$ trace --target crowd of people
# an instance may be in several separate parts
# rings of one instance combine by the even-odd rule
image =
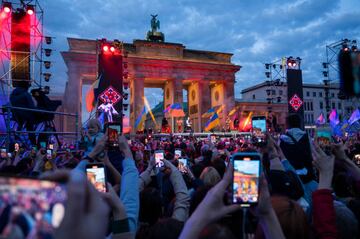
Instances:
[[[169,136],[157,138],[151,135],[144,135],[130,139],[119,135],[117,150],[107,150],[107,134],[103,132],[103,126],[96,120],[90,120],[87,129],[82,135],[79,151],[66,149],[53,150],[50,158],[47,154],[47,149],[40,147],[27,149],[22,145],[11,155],[3,154],[0,163],[1,175],[31,177],[65,183],[67,197],[64,201],[65,211],[62,220],[49,232],[49,227],[38,227],[39,217],[44,218],[44,223],[52,205],[43,203],[45,193],[31,194],[21,200],[7,199],[0,184],[0,238],[131,238],[166,239],[179,238],[183,239],[202,238],[259,238],[274,239],[289,238],[293,239],[318,238],[322,239],[343,238],[360,238],[360,169],[358,164],[360,152],[360,134],[341,138],[336,143],[326,144],[318,143],[300,128],[301,123],[296,115],[289,115],[288,120],[288,130],[279,137],[268,133],[264,141],[259,142],[250,138],[239,137],[227,138],[198,138],[190,136]],[[233,180],[233,170],[232,157],[240,152],[245,153],[257,153],[261,155],[262,171],[259,181],[259,197],[257,205],[245,208],[228,200]],[[106,192],[98,192],[87,179],[85,172],[86,165],[99,161],[105,165],[107,188]],[[164,150],[163,168],[156,167],[154,153],[158,150]],[[32,210],[25,213],[20,209],[26,205],[26,200],[30,200]]]

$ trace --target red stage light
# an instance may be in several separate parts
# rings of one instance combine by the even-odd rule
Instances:
[[[11,12],[11,8],[7,6],[6,5],[3,9],[4,12],[6,13],[10,13]]]
[[[27,12],[28,15],[33,15],[34,13],[35,12],[31,9],[28,9]]]
[[[104,46],[103,47],[103,51],[105,52],[109,51],[109,47],[106,45]]]
[[[115,47],[111,46],[110,49],[111,52],[115,52]]]

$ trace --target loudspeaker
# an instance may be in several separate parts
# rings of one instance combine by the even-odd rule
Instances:
[[[287,84],[288,106],[288,110],[289,114],[297,114],[299,115],[301,119],[302,129],[304,129],[304,109],[303,104],[304,106],[303,92],[302,71],[298,69],[287,69],[286,74],[287,72]]]

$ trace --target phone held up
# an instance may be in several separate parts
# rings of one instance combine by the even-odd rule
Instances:
[[[110,151],[117,151],[119,148],[118,138],[122,133],[122,128],[120,123],[116,122],[111,122],[113,123],[108,123],[104,126],[107,130],[107,138],[108,136],[107,146]]]
[[[155,151],[155,166],[157,169],[161,169],[164,168],[164,151],[162,150],[159,150]]]
[[[233,204],[239,204],[243,207],[249,207],[257,204],[259,199],[259,186],[261,167],[261,158],[260,154],[256,153],[237,153],[232,156],[232,161],[234,169],[233,174],[233,180],[231,186],[231,200]]]
[[[106,178],[105,165],[102,163],[90,163],[92,164],[87,164],[86,168],[86,172],[87,178],[99,192],[107,192],[107,182]]]
[[[24,216],[32,221],[36,222],[36,230],[40,232],[42,231],[50,233],[60,225],[65,213],[65,203],[67,196],[66,188],[65,185],[54,181],[43,180],[9,176],[0,176],[0,204],[5,208],[9,208],[10,212],[10,215]],[[33,203],[31,207],[24,206],[31,202]]]

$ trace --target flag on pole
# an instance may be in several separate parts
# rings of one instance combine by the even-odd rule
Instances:
[[[354,110],[354,111],[350,117],[348,121],[349,125],[351,125],[360,119],[360,110],[358,109]]]
[[[135,129],[138,130],[142,130],[144,127],[144,123],[146,119],[146,108],[144,105],[144,107],[137,119],[136,118],[135,125]]]
[[[213,107],[211,108],[206,112],[203,114],[202,113],[202,118],[208,118],[212,116],[213,116],[213,115],[215,112],[215,108]]]
[[[336,109],[333,109],[330,114],[329,117],[330,124],[333,128],[334,127],[338,124],[340,123],[339,117],[337,113]]]
[[[95,89],[98,88],[99,80],[100,79],[98,79],[94,81],[92,85],[91,83],[90,89],[87,91],[86,96],[86,109],[89,113],[90,112],[95,108],[96,102],[95,93]]]
[[[174,104],[170,104],[163,112],[165,113],[169,113],[171,117],[184,117],[185,115],[185,114],[180,104],[181,103],[172,103]]]
[[[214,114],[209,120],[206,124],[205,127],[205,131],[209,131],[219,125],[220,125],[220,121],[217,113],[214,113]]]
[[[325,124],[326,122],[325,118],[322,112],[317,119],[316,122],[316,124],[321,125]]]

